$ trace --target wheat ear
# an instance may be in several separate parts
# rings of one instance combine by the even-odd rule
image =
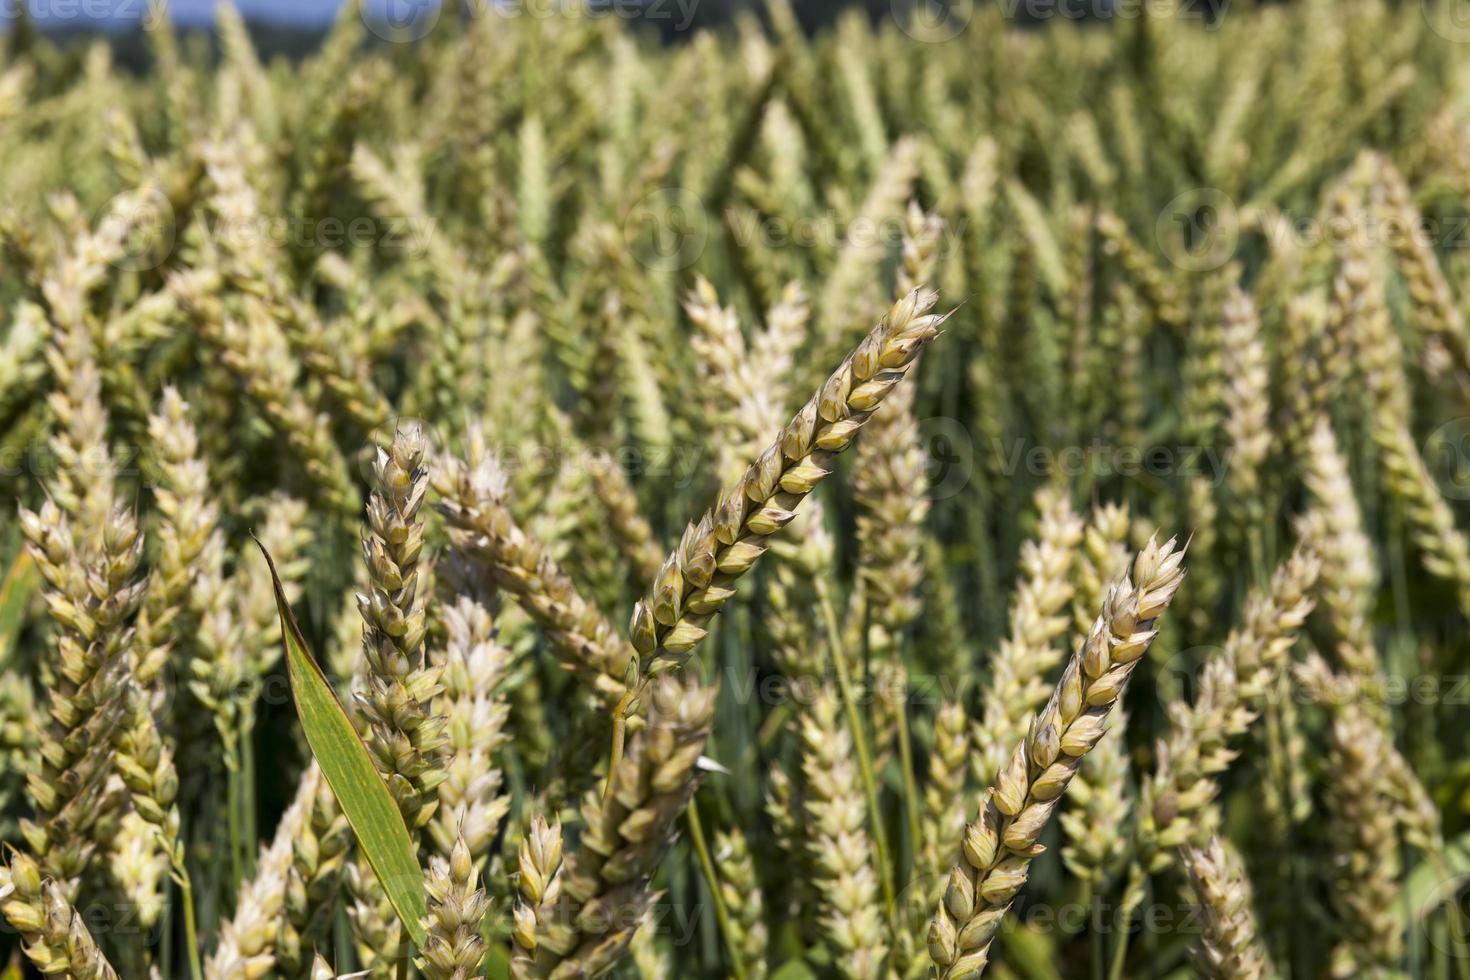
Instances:
[[[42,728],[35,765],[26,779],[37,818],[22,821],[22,833],[48,875],[63,883],[70,898],[96,847],[93,825],[113,813],[116,800],[104,784],[112,763],[108,748],[123,718],[128,650],[133,635],[128,623],[143,597],[147,582],[135,578],[144,546],[132,513],[118,508],[94,551],[77,552],[70,524],[50,499],[38,512],[21,511],[20,523],[47,588],[47,604],[59,628],[56,644],[55,678],[48,701],[49,722]]]
[[[477,565],[487,570],[496,584],[509,593],[547,635],[557,656],[592,688],[597,696],[611,706],[623,697],[633,653],[594,605],[583,598],[570,578],[536,539],[520,528],[506,505],[507,477],[497,458],[487,450],[479,427],[471,426],[468,434],[466,460],[451,459],[434,479],[444,498],[439,507],[450,526],[453,546]]]
[[[25,954],[45,976],[61,975],[73,980],[118,980],[118,975],[96,943],[63,887],[55,880],[43,880],[41,870],[33,859],[23,854],[14,854],[8,867],[0,871],[0,910],[20,934]]]
[[[1331,725],[1329,805],[1342,912],[1347,921],[1341,941],[1332,953],[1332,975],[1345,978],[1396,970],[1404,951],[1404,926],[1398,911],[1402,887],[1395,815],[1385,785],[1382,764],[1385,757],[1384,734],[1370,716],[1362,712],[1339,712]]]
[[[1187,847],[1180,854],[1199,908],[1201,927],[1200,939],[1192,952],[1197,971],[1205,980],[1264,980],[1275,975],[1268,956],[1261,944],[1251,903],[1252,895],[1249,881],[1237,855],[1217,838],[1212,838],[1204,848]]]
[[[1049,485],[1036,494],[1040,520],[1036,538],[1023,544],[1020,560],[1022,578],[1011,603],[1010,632],[991,660],[991,677],[981,695],[982,711],[972,737],[976,782],[982,786],[991,784],[1010,758],[1016,742],[1024,736],[1029,717],[1046,698],[1045,676],[1063,657],[1055,642],[1067,631],[1068,619],[1063,613],[1073,595],[1071,569],[1085,528],[1063,491]]]
[[[481,965],[486,954],[486,945],[481,935],[482,925],[490,904],[485,892],[478,887],[479,872],[462,837],[455,844],[448,859],[436,854],[432,858],[425,885],[429,898],[428,914],[424,923],[427,935],[425,946],[415,961],[426,980],[467,980],[481,975]]]
[[[935,338],[945,317],[927,314],[937,297],[919,290],[901,298],[738,481],[723,493],[719,504],[686,529],[679,547],[669,556],[648,595],[636,604],[628,632],[645,674],[681,664],[708,631],[706,625],[735,591],[735,582],[769,549],[769,537],[792,520],[801,501],[829,475],[831,460],[844,449],[907,372],[917,354]]]
[[[505,730],[509,709],[503,689],[512,654],[498,641],[488,599],[465,587],[455,601],[441,610],[447,640],[442,659],[442,694],[434,703],[434,712],[445,718],[449,753],[445,779],[438,787],[439,806],[428,827],[440,855],[450,859],[459,841],[464,841],[476,863],[484,858],[508,809],[510,799],[502,792],[503,774],[493,763],[508,736]]]
[[[293,858],[287,871],[283,907],[275,942],[275,967],[283,976],[304,978],[310,975],[312,960],[321,948],[329,946],[329,935],[341,885],[341,876],[354,839],[346,818],[317,766],[313,762],[302,775],[297,794],[306,815],[296,828],[298,835],[293,841]]]
[[[560,900],[542,918],[533,957],[521,961],[520,976],[566,980],[603,973],[621,960],[640,921],[655,898],[648,885],[672,841],[674,824],[698,786],[697,763],[711,729],[716,690],[702,686],[693,678],[664,677],[651,688],[646,723],[629,737],[625,752],[610,775],[608,793],[590,793],[581,807],[585,826],[578,848],[568,856],[560,878]]]
[[[558,899],[562,866],[562,835],[560,821],[549,826],[540,814],[535,814],[522,837],[518,849],[517,902],[514,911],[512,934],[515,950],[512,960],[512,973],[518,978],[536,975],[536,962],[540,936]]]
[[[1145,784],[1137,831],[1140,858],[1151,871],[1169,866],[1172,849],[1192,841],[1202,842],[1211,830],[1203,816],[1217,793],[1216,776],[1227,769],[1237,754],[1229,742],[1245,733],[1258,716],[1260,704],[1283,670],[1297,634],[1313,605],[1309,595],[1320,571],[1320,560],[1309,550],[1299,549],[1274,573],[1268,589],[1248,596],[1242,625],[1231,632],[1222,649],[1205,664],[1194,704],[1171,702],[1168,734],[1158,743],[1156,770]]]
[[[218,945],[205,964],[205,975],[220,980],[254,980],[269,973],[275,965],[275,944],[283,919],[288,876],[293,860],[293,846],[306,827],[316,788],[316,782],[303,779],[291,804],[282,815],[270,844],[262,847],[253,878],[241,884],[233,917],[221,924]]]
[[[1037,840],[1084,757],[1105,733],[1107,720],[1133,671],[1157,633],[1155,623],[1168,606],[1184,577],[1183,554],[1172,538],[1161,546],[1152,538],[1134,560],[1131,577],[1125,576],[1110,589],[1091,631],[1067,665],[1054,693],[984,797],[977,819],[968,825],[959,858],[930,927],[928,942],[936,979],[949,980],[980,976],[987,962],[990,944],[1016,894],[1028,877],[1030,861],[1042,850]]]
[[[881,975],[887,953],[879,892],[879,877],[872,863],[874,850],[867,826],[863,792],[854,759],[852,736],[840,719],[837,694],[828,687],[801,717],[803,747],[802,766],[807,792],[806,808],[812,822],[809,832],[809,855],[815,869],[816,887],[822,898],[822,927],[838,958],[842,974],[855,980],[871,980]]]
[[[767,974],[767,951],[768,937],[763,896],[752,855],[743,833],[737,827],[715,835],[715,856],[720,872],[720,887],[725,906],[731,912],[732,940],[736,945],[745,974],[751,980],[764,980]]]

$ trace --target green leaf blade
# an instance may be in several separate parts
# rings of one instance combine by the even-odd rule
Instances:
[[[28,551],[22,548],[18,553],[0,584],[0,664],[9,664],[15,641],[24,623],[27,606],[39,583],[40,576]]]
[[[271,555],[257,540],[268,563],[281,622],[290,684],[298,713],[311,751],[344,813],[363,852],[414,945],[423,948],[426,938],[423,921],[427,913],[424,881],[413,840],[388,789],[329,682],[309,650],[287,602]]]

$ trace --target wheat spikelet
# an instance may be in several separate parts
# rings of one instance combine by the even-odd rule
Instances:
[[[1133,563],[1132,578],[1125,576],[1111,589],[1088,637],[1069,661],[1054,693],[982,800],[979,816],[967,827],[959,858],[930,928],[928,943],[937,978],[978,977],[987,962],[989,947],[1017,891],[1026,882],[1030,861],[1040,850],[1037,840],[1081,761],[1105,732],[1106,722],[1129,677],[1156,634],[1154,623],[1168,606],[1183,578],[1182,555],[1172,539],[1160,546],[1152,538]]]

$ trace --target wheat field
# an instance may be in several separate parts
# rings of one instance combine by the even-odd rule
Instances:
[[[57,40],[14,22],[0,67],[0,914],[0,976],[79,978],[909,978],[1470,978],[1470,251],[1470,37],[1455,3],[1121,4],[967,3],[846,14],[806,30],[787,0],[772,0],[695,30],[677,6],[481,4],[392,29],[349,2],[315,52],[297,61],[260,55],[239,12],[218,9],[216,44],[149,9],[144,68],[119,65],[105,40]]]

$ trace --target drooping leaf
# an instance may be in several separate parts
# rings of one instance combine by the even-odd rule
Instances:
[[[271,555],[257,539],[270,568],[282,629],[290,686],[308,744],[351,827],[364,854],[413,942],[422,949],[426,936],[422,922],[427,910],[423,876],[411,837],[394,800],[330,684],[308,648],[288,604]]]

